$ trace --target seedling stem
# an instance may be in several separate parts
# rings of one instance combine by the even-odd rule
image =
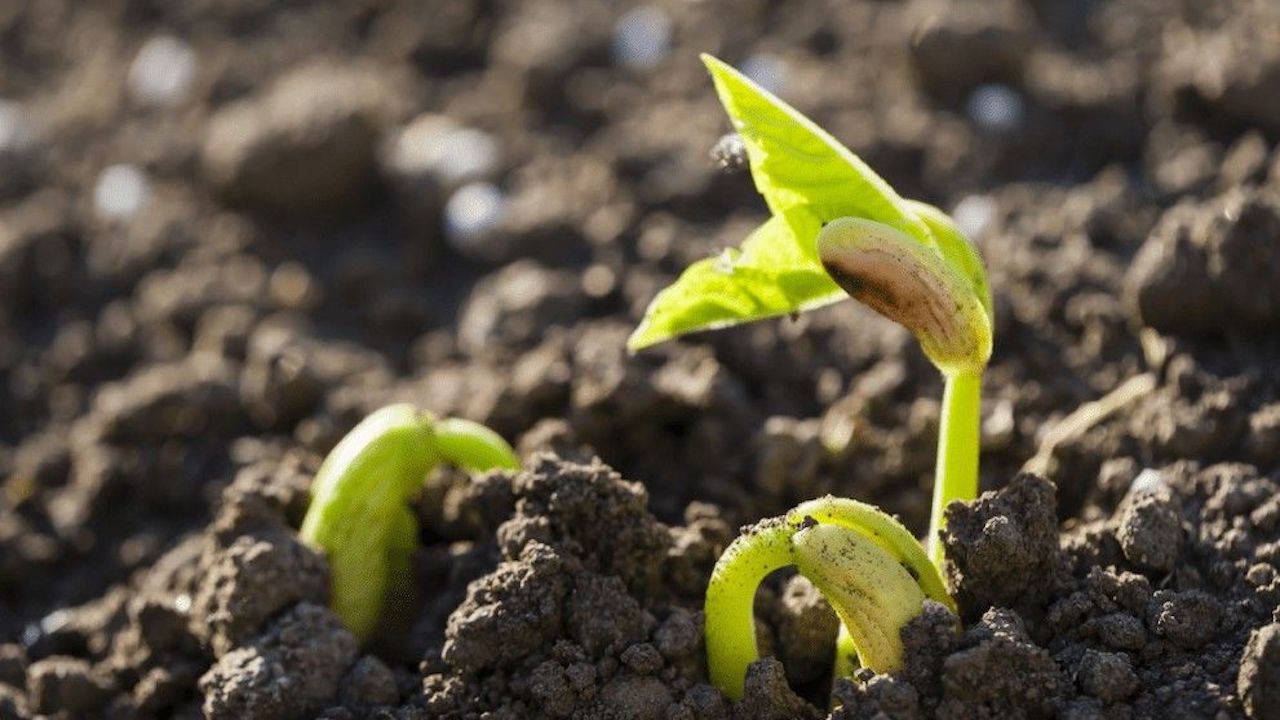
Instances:
[[[981,374],[973,372],[960,372],[946,376],[941,412],[936,470],[928,538],[928,554],[934,564],[941,568],[945,556],[939,532],[945,527],[945,508],[951,502],[957,500],[969,500],[977,496],[980,440],[980,408]]]

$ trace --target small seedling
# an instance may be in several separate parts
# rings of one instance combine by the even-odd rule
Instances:
[[[744,240],[742,246],[693,264],[674,283],[656,296],[627,344],[632,352],[689,332],[725,327],[821,307],[850,295],[910,330],[945,379],[929,539],[929,557],[941,564],[942,550],[938,537],[944,521],[943,510],[950,501],[972,499],[977,493],[981,377],[992,351],[992,304],[984,266],[975,248],[946,214],[928,204],[903,199],[861,160],[813,122],[718,59],[703,54],[721,100],[744,144],[753,179],[772,216]]]
[[[405,403],[384,407],[369,415],[345,436],[325,459],[312,485],[312,499],[300,531],[301,540],[327,555],[332,574],[332,608],[359,639],[366,639],[377,625],[386,596],[394,584],[407,578],[409,557],[417,545],[418,526],[409,504],[432,469],[444,461],[475,472],[496,468],[518,469],[519,461],[510,446],[497,434],[480,424],[460,419],[438,419]]]
[[[851,526],[834,513],[825,522],[815,508],[758,526],[727,549],[713,575],[706,600],[708,655],[713,681],[731,697],[740,697],[746,665],[757,656],[749,609],[756,586],[773,569],[794,564],[828,597],[843,622],[837,644],[836,672],[848,672],[854,650],[860,662],[878,672],[895,668],[902,658],[898,632],[919,610],[925,595],[954,607],[937,572],[944,557],[939,537],[947,503],[977,497],[981,376],[992,353],[993,315],[985,269],[976,249],[945,213],[925,203],[903,199],[859,158],[807,118],[713,56],[703,55],[720,99],[741,139],[755,184],[772,214],[741,246],[693,264],[655,298],[627,344],[632,352],[680,335],[814,309],[851,296],[910,330],[945,379],[927,554],[902,526],[868,505],[859,517],[876,519]],[[795,518],[817,520],[812,529]]]
[[[899,668],[903,653],[899,630],[918,614],[926,597],[956,609],[939,573],[919,543],[903,525],[875,507],[852,500],[829,496],[800,504],[785,516],[761,521],[735,540],[718,561],[708,586],[705,607],[708,665],[713,683],[734,700],[741,698],[748,665],[758,658],[753,611],[756,589],[771,572],[793,565],[823,593],[841,620],[841,635],[837,648],[836,673],[849,675],[856,661],[880,673]]]

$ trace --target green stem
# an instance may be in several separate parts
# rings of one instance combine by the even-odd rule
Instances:
[[[498,435],[482,425],[461,419],[438,420],[408,404],[395,404],[373,412],[344,437],[325,459],[312,485],[312,500],[298,535],[306,544],[327,554],[332,578],[331,605],[358,639],[364,640],[377,628],[387,594],[410,581],[408,560],[417,545],[418,527],[409,505],[432,469],[443,459],[471,470],[482,471],[495,467],[516,468],[520,462],[508,444]]]
[[[499,434],[482,424],[459,418],[445,418],[435,422],[433,430],[436,448],[445,460],[468,470],[485,471],[494,468],[519,469],[521,461],[510,446]]]
[[[847,626],[842,621],[839,626],[836,642],[836,648],[832,676],[833,681],[842,678],[851,678],[859,666],[857,648],[854,639]]]
[[[953,500],[972,500],[977,496],[980,441],[980,414],[981,372],[960,372],[947,376],[942,404],[937,459],[928,543],[930,559],[940,568],[945,557],[939,533],[945,524],[944,509]]]
[[[795,564],[791,541],[796,529],[780,517],[762,521],[734,541],[717,562],[708,585],[704,608],[708,666],[712,683],[734,701],[742,698],[747,669],[758,657],[754,616],[754,600],[757,588],[771,572]]]
[[[417,528],[407,503],[440,458],[434,447],[433,418],[406,404],[388,406],[372,413],[347,434],[327,456],[312,484],[312,499],[299,532],[300,540],[326,554],[331,572],[331,606],[357,638],[365,640],[376,628],[388,588],[393,582],[395,571],[407,569],[407,563],[397,564],[396,556],[405,555],[416,544]]]

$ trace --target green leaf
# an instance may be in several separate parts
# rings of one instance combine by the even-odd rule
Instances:
[[[786,219],[775,216],[764,223],[745,240],[740,250],[730,249],[718,256],[698,261],[685,270],[676,282],[659,293],[650,304],[641,323],[628,340],[628,349],[633,352],[689,332],[726,327],[750,321],[823,306],[847,297],[817,261],[815,249],[812,256],[801,246]],[[819,224],[810,220],[802,225],[810,238],[816,237]]]
[[[798,111],[760,87],[732,67],[704,53],[702,59],[710,72],[720,99],[745,145],[756,186],[774,215],[794,216],[797,210],[810,215],[820,224],[839,217],[862,217],[892,226],[927,244],[931,244],[929,230],[892,188],[852,152]],[[814,237],[801,235],[806,248],[810,248]]]
[[[740,248],[694,264],[652,301],[641,324],[627,342],[632,352],[689,332],[720,328],[823,306],[844,298],[818,257],[817,236],[823,225],[845,217],[870,221],[899,232],[950,266],[979,299],[990,326],[991,298],[982,261],[973,247],[946,214],[927,204],[903,199],[858,157],[806,117],[718,59],[703,54],[722,103],[743,140],[755,183],[774,216],[749,236]]]

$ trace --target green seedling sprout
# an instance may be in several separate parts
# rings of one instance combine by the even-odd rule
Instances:
[[[947,503],[977,497],[981,378],[992,352],[993,324],[991,296],[982,260],[972,243],[943,211],[922,202],[903,199],[858,157],[806,117],[718,59],[703,54],[720,99],[742,141],[755,185],[772,215],[737,247],[691,265],[653,300],[627,345],[632,352],[684,334],[819,308],[851,296],[910,330],[945,380],[927,551],[898,523],[871,506],[839,505],[841,512],[824,512],[835,500],[798,508],[784,521],[763,522],[729,547],[713,574],[706,600],[708,655],[713,682],[733,698],[740,698],[746,665],[757,657],[750,609],[756,586],[773,570],[793,564],[828,597],[841,619],[835,671],[847,674],[856,660],[878,671],[896,668],[902,657],[898,633],[929,596],[955,609],[938,572],[944,558],[940,538]]]
[[[715,566],[705,600],[705,615],[708,664],[712,682],[733,700],[741,699],[748,665],[758,658],[753,611],[754,598],[758,587],[770,573],[792,565],[824,594],[841,620],[842,633],[837,649],[837,672],[842,675],[852,672],[854,655],[865,666],[882,673],[899,669],[903,656],[899,630],[918,614],[926,597],[956,609],[939,573],[918,542],[902,524],[876,507],[851,500],[829,496],[800,504],[784,517],[765,519],[748,530],[730,545]]]
[[[904,200],[860,159],[816,124],[718,59],[703,54],[720,99],[742,140],[755,184],[772,215],[738,247],[693,264],[654,299],[627,345],[632,352],[686,333],[729,326],[821,307],[851,296],[910,329],[945,379],[929,537],[929,556],[940,565],[943,553],[938,537],[944,521],[943,510],[950,501],[972,499],[977,494],[981,376],[991,355],[993,326],[991,297],[982,260],[971,242],[944,212],[919,201]]]
[[[407,404],[396,404],[374,411],[346,435],[326,457],[312,485],[312,499],[300,531],[302,541],[327,555],[332,574],[332,608],[359,639],[366,639],[377,626],[388,591],[408,576],[408,559],[417,545],[418,525],[408,503],[420,491],[429,472],[443,461],[475,472],[496,468],[518,469],[519,461],[510,446],[497,434],[482,425],[461,419],[438,419]]]

